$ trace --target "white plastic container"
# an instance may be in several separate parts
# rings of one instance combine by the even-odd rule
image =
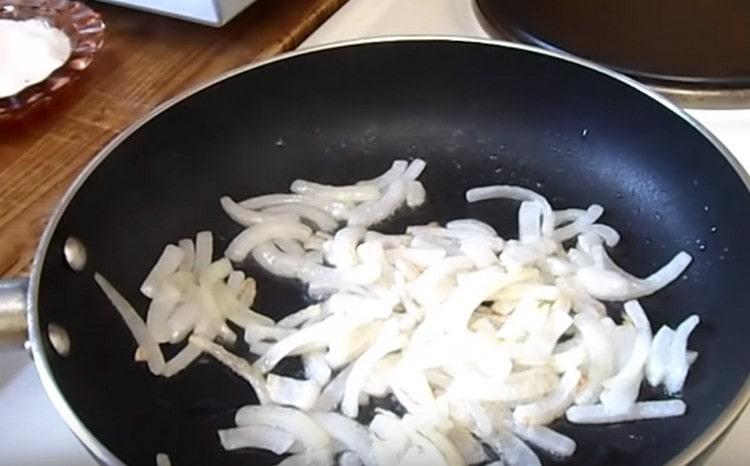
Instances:
[[[147,11],[212,26],[221,27],[243,10],[257,0],[100,0],[103,2]]]

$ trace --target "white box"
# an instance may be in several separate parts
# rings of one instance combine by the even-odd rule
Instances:
[[[244,9],[257,0],[99,0],[103,2],[147,11],[216,27],[222,26]]]

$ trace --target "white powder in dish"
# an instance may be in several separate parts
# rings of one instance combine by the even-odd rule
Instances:
[[[71,42],[65,33],[38,19],[18,20],[0,19],[0,98],[11,96],[29,86],[40,82],[47,78],[51,73],[65,63],[71,53]]]

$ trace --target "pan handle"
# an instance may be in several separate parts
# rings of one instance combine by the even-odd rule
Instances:
[[[29,278],[20,278],[16,279],[0,280],[0,349],[22,348],[27,338],[27,294],[29,283]]]

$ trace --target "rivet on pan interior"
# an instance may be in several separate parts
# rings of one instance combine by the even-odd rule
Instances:
[[[64,244],[63,252],[67,263],[72,270],[78,272],[84,269],[87,259],[87,253],[85,247],[81,241],[72,236],[67,238]]]
[[[70,350],[70,339],[66,330],[61,326],[54,324],[49,324],[48,329],[48,337],[51,344],[55,350],[59,355],[64,357],[68,355]]]

